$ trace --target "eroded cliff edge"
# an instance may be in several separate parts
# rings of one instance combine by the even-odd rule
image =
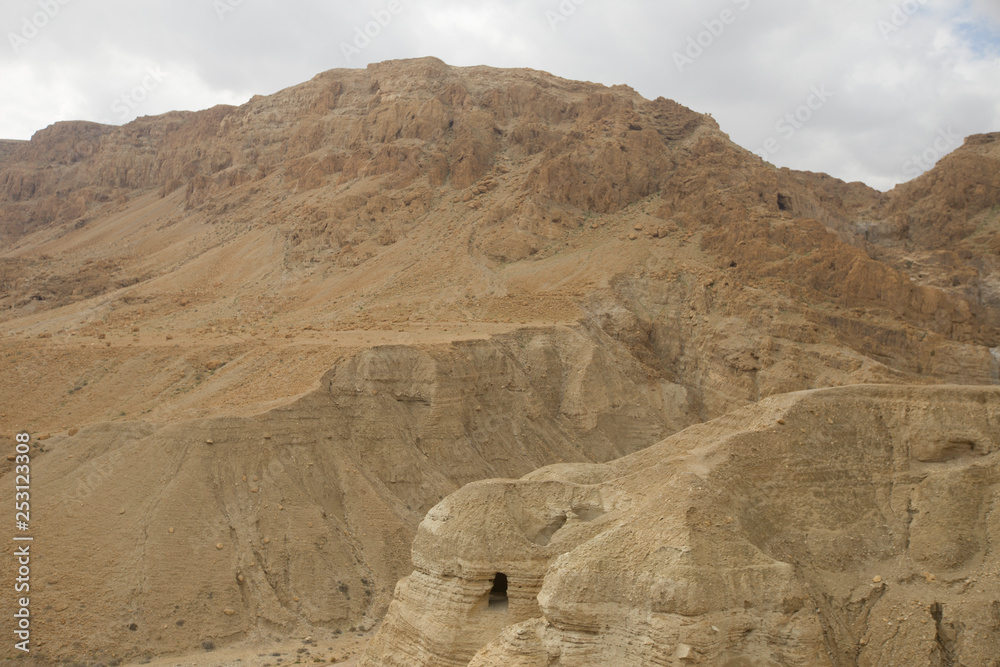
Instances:
[[[589,665],[991,665],[1000,651],[1000,561],[995,546],[1000,535],[1000,388],[853,386],[775,396],[706,424],[694,426],[642,451],[605,465],[569,464],[543,468],[519,480],[492,480],[471,484],[435,506],[421,524],[413,547],[414,573],[400,583],[386,620],[361,663],[367,667],[446,665],[500,666]]]
[[[239,106],[142,118],[122,127],[62,122],[0,152],[0,358],[11,381],[0,386],[0,427],[35,435],[36,509],[46,520],[46,576],[38,581],[40,656],[94,662],[312,632],[366,627],[387,608],[396,579],[410,572],[409,546],[421,519],[443,496],[476,479],[520,476],[551,462],[607,462],[764,397],[800,390],[859,383],[1000,384],[1000,133],[971,137],[931,172],[887,194],[822,175],[778,170],[731,142],[712,119],[664,99],[644,100],[630,88],[569,81],[538,71],[450,67],[432,58],[326,72],[303,84]],[[2,481],[12,493],[14,462],[0,458]],[[0,559],[0,576],[9,577],[12,559]]]
[[[691,422],[684,388],[665,381],[651,381],[643,367],[620,348],[600,342],[601,333],[565,327],[530,329],[488,339],[424,346],[380,346],[357,352],[325,373],[318,387],[292,403],[253,417],[224,417],[159,424],[144,422],[98,424],[43,440],[33,459],[33,514],[42,527],[34,542],[45,561],[32,588],[41,656],[53,660],[86,655],[102,660],[199,648],[205,642],[221,645],[241,640],[270,640],[303,630],[369,627],[385,613],[395,581],[410,572],[408,550],[421,517],[440,499],[471,481],[498,476],[518,476],[553,462],[610,460],[641,448]]]

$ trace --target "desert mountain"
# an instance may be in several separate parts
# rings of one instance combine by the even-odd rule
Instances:
[[[1,387],[4,432],[30,431],[38,437],[32,472],[39,572],[33,586],[39,654],[50,658],[107,660],[316,631],[371,627],[385,614],[397,581],[412,571],[409,548],[422,517],[446,496],[479,479],[519,477],[551,464],[603,464],[637,452],[673,434],[777,394],[857,383],[991,385],[1000,382],[1000,134],[973,136],[931,172],[886,194],[821,175],[776,169],[729,140],[712,119],[665,99],[646,100],[627,87],[574,82],[531,70],[450,67],[434,58],[326,72],[306,83],[238,106],[142,118],[120,128],[73,121],[42,129],[28,142],[0,142],[0,341],[8,382]],[[13,462],[4,461],[4,488],[13,491]]]

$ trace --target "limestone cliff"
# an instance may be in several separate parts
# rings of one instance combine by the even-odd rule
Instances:
[[[381,617],[397,579],[411,571],[408,547],[426,511],[464,484],[491,477],[518,477],[550,463],[602,463],[638,451],[677,431],[777,394],[856,383],[1000,384],[995,191],[996,137],[974,137],[926,176],[887,194],[825,176],[776,169],[730,141],[712,119],[663,98],[647,101],[630,88],[569,81],[533,70],[455,68],[429,57],[322,73],[309,82],[240,105],[145,117],[121,127],[71,121],[40,130],[29,142],[0,142],[0,365],[10,381],[0,385],[0,427],[33,434],[38,512],[45,517],[49,576],[39,583],[41,658],[95,662],[294,634],[368,627]],[[530,607],[533,593],[515,578],[508,593]],[[12,488],[14,462],[0,458],[1,483]],[[533,534],[544,542],[550,517]],[[13,562],[0,558],[0,578]]]
[[[420,525],[413,548],[414,573],[400,583],[386,620],[360,665],[368,666],[471,665],[477,666],[612,665],[992,665],[1000,651],[1000,558],[995,547],[1000,529],[1000,390],[949,386],[933,388],[871,386],[812,391],[774,397],[714,421],[685,430],[648,449],[605,465],[566,464],[541,469],[521,479],[472,483],[435,506]]]
[[[204,641],[220,642],[289,632],[300,626],[335,627],[371,626],[382,616],[396,581],[409,572],[408,551],[415,525],[435,502],[468,482],[494,476],[517,476],[552,462],[610,460],[637,449],[688,422],[682,387],[649,382],[640,365],[579,330],[530,330],[486,340],[425,347],[387,346],[360,352],[326,372],[319,388],[289,405],[251,418],[217,418],[171,423],[99,424],[45,440],[34,464],[34,514],[42,529],[35,542],[48,574],[33,586],[37,631],[48,655],[85,654],[108,660],[139,648],[152,653],[198,648]]]

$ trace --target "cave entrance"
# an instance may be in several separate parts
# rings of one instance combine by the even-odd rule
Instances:
[[[493,609],[501,610],[507,608],[508,604],[508,583],[507,576],[503,573],[497,573],[494,578],[491,590],[490,589],[488,608]]]

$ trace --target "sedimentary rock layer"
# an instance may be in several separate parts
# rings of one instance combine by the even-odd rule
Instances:
[[[413,548],[414,573],[399,584],[389,614],[361,664],[367,667],[407,666],[684,665],[992,665],[1000,651],[1000,553],[1000,389],[947,386],[931,388],[869,386],[810,391],[773,397],[703,425],[694,426],[643,451],[605,465],[569,464],[543,468],[519,480],[492,480],[471,484],[434,506],[420,526]]]

